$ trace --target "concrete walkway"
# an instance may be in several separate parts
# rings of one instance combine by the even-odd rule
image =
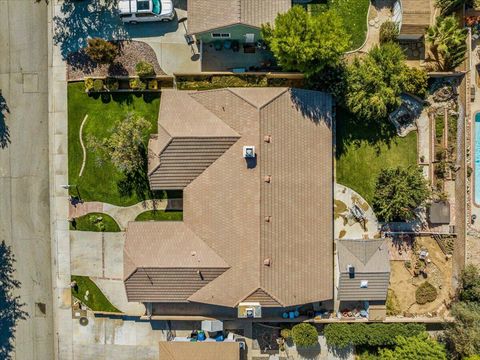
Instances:
[[[367,52],[376,45],[380,44],[379,43],[380,35],[380,28],[381,24],[391,19],[391,10],[393,7],[393,0],[376,0],[371,2],[370,6],[368,24],[367,37],[363,47],[357,50],[360,52]]]
[[[371,207],[360,195],[350,188],[337,183],[335,184],[334,205],[334,235],[336,239],[365,239],[372,238],[378,234],[379,224],[378,226],[378,221]],[[363,211],[366,218],[365,227],[352,216],[350,210],[356,203]]]
[[[128,222],[134,221],[137,216],[142,213],[149,210],[165,210],[169,201],[166,200],[147,200],[128,207],[123,207],[101,202],[86,202],[75,205],[69,204],[69,218],[77,218],[85,215],[89,213],[98,212],[107,214],[116,220],[122,230],[126,229]]]

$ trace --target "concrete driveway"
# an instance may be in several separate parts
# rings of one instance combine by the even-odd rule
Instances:
[[[47,9],[45,4],[36,4],[32,1],[0,0],[0,88],[10,111],[4,122],[9,128],[11,142],[4,148],[0,148],[0,241],[4,240],[11,246],[17,261],[14,266],[16,270],[15,277],[23,284],[18,292],[29,316],[28,320],[20,321],[17,327],[14,359],[19,360],[41,360],[54,358],[52,307],[51,253],[50,236],[48,126],[47,117],[48,111],[47,52],[48,48],[47,25]],[[39,304],[45,304],[46,312],[42,311],[43,305]]]
[[[126,40],[130,39],[144,41],[154,49],[161,67],[168,75],[177,72],[200,72],[201,66],[196,45],[189,46],[185,39],[187,21],[178,24],[178,20],[187,16],[185,0],[174,1],[177,16],[172,22],[156,22],[130,25],[121,23],[112,1],[105,0],[96,0],[80,2],[75,2],[68,0],[61,5],[62,15],[55,17],[54,21],[57,27],[54,37],[54,41],[60,48],[64,60],[70,52],[75,51],[86,46],[88,38],[97,37],[108,39]]]

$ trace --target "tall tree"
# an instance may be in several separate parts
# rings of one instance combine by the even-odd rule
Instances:
[[[438,17],[435,25],[429,27],[425,35],[426,41],[430,44],[432,52],[443,70],[453,70],[463,62],[467,49],[466,41],[467,35],[467,30],[460,27],[458,19],[453,15],[444,18]]]
[[[333,66],[339,63],[343,54],[347,50],[350,43],[350,37],[343,27],[342,19],[332,10],[316,15],[311,15],[302,7],[297,5],[292,7],[287,13],[277,15],[273,27],[270,23],[262,26],[262,34],[264,39],[269,46],[280,66],[286,71],[299,71],[308,76],[321,72],[327,66]]]
[[[88,45],[85,51],[90,58],[94,61],[101,64],[109,64],[113,62],[119,53],[119,47],[115,44],[111,42],[105,40],[101,38],[93,38],[88,40]]]
[[[415,219],[415,209],[425,204],[426,200],[431,196],[431,191],[420,169],[414,166],[406,168],[401,167],[384,169],[380,172],[376,185],[376,189],[373,201],[373,209],[380,220],[385,222],[394,221],[403,221]]]
[[[461,282],[459,292],[459,299],[462,301],[475,302],[480,304],[480,269],[476,266],[472,264],[468,264],[462,272],[461,277]]]
[[[145,160],[142,155],[146,146],[143,142],[145,132],[151,128],[150,123],[142,117],[129,113],[126,118],[116,124],[110,137],[107,137],[100,140],[92,136],[87,139],[88,147],[98,155],[97,160],[103,161],[107,159],[111,161],[115,166],[119,170],[125,174],[132,174],[139,170],[143,167]]]
[[[397,336],[396,341],[396,345],[394,349],[380,349],[379,353],[380,353],[379,359],[384,360],[447,360],[446,353],[444,346],[433,339],[429,337],[428,333],[424,332],[420,334],[412,337]]]
[[[397,43],[389,42],[375,47],[363,58],[355,58],[352,64],[348,65],[346,74],[347,90],[345,96],[345,102],[347,107],[352,113],[365,120],[376,120],[383,119],[401,103],[400,94],[405,91],[413,91],[416,96],[425,92],[427,85],[427,77],[419,74],[415,73],[415,84],[412,85],[411,71],[406,65],[404,52]],[[425,72],[423,70],[419,70],[420,74]]]
[[[20,288],[21,284],[18,280],[14,279],[13,275],[15,271],[13,267],[15,260],[10,247],[6,245],[3,240],[0,245],[0,358],[7,360],[11,359],[11,353],[14,348],[13,343],[15,336],[15,332],[16,326],[19,320],[24,320],[28,315],[23,309],[24,304],[20,302],[20,297],[13,295],[14,291]]]
[[[449,348],[455,356],[462,358],[480,353],[480,304],[472,302],[467,303],[459,302],[452,307],[452,314],[455,318],[454,322],[449,324],[444,336]]]

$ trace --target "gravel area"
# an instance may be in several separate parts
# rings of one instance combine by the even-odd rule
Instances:
[[[116,59],[114,63],[109,65],[102,64],[98,64],[90,59],[83,50],[69,54],[67,61],[67,77],[68,81],[82,80],[85,77],[121,76],[136,76],[135,65],[141,60],[149,62],[153,65],[157,75],[166,75],[166,73],[161,69],[154,50],[146,43],[138,41],[116,41],[120,48],[120,54]]]

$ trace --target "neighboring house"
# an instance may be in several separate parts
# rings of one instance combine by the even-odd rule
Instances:
[[[278,13],[283,13],[289,10],[291,6],[291,0],[188,0],[188,30],[189,34],[195,35],[197,39],[205,43],[211,42],[217,40],[235,40],[241,43],[253,43],[261,38],[260,29],[261,25],[268,22],[273,23]]]
[[[226,341],[218,342],[211,342],[205,341],[201,342],[181,341],[160,341],[159,346],[159,360],[193,360],[240,360],[240,348],[238,342],[230,342]]]
[[[401,40],[418,40],[423,37],[427,29],[431,24],[433,20],[433,12],[431,0],[397,0],[394,5],[392,20],[396,22],[399,26],[400,33],[398,39]]]
[[[133,222],[128,225],[124,250],[124,279],[128,300],[146,303],[152,314],[214,315],[218,317],[247,316],[266,316],[269,308],[282,308],[333,299],[333,231],[332,96],[321,92],[284,88],[233,88],[196,92],[169,90],[163,91],[159,114],[158,133],[149,143],[149,182],[152,190],[183,189],[183,222]]]
[[[338,240],[337,245],[339,276],[337,299],[342,302],[350,302],[367,301],[376,304],[383,304],[386,300],[390,274],[390,268],[388,248],[386,240],[381,239],[377,240]]]

